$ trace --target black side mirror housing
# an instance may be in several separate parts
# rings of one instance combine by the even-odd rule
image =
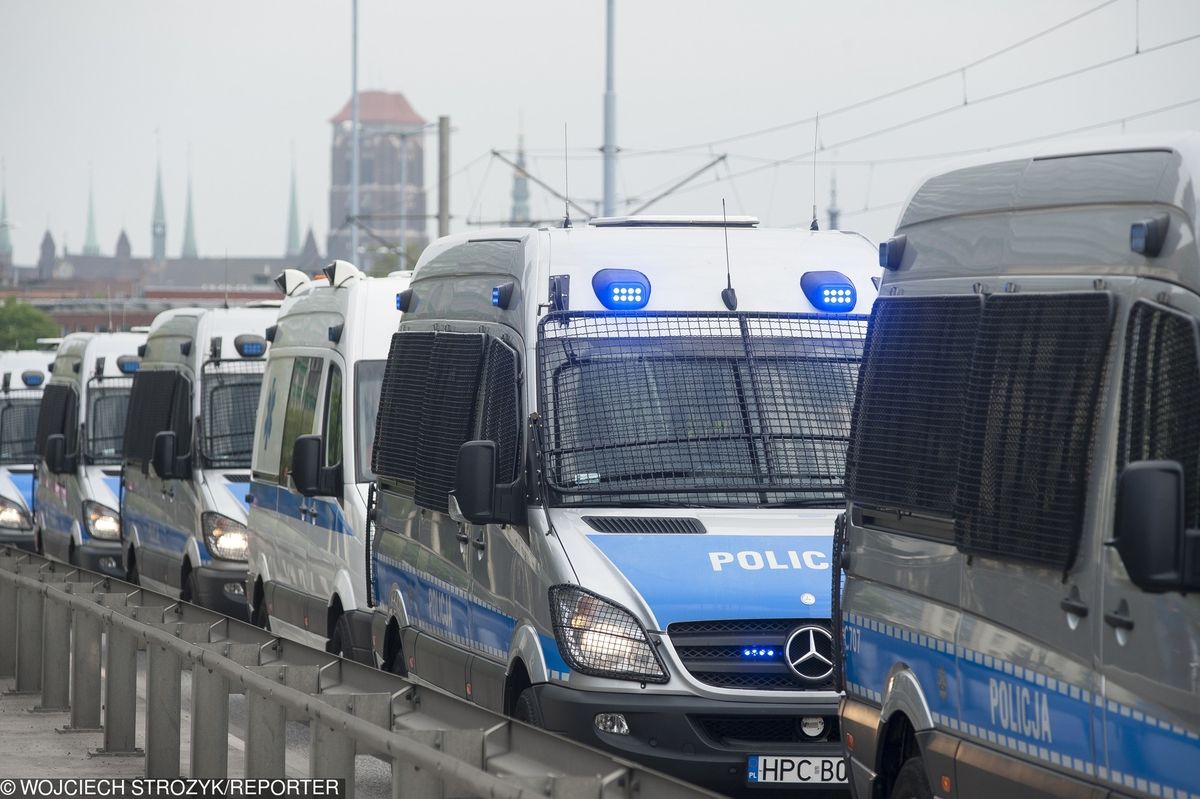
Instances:
[[[1119,476],[1113,542],[1133,583],[1143,590],[1156,593],[1200,589],[1200,530],[1186,530],[1184,503],[1184,472],[1181,464],[1174,461],[1141,461],[1128,464]]]
[[[61,474],[73,472],[75,468],[73,461],[66,453],[66,440],[64,434],[52,434],[46,440],[44,459],[48,470],[54,474]]]
[[[175,479],[186,474],[186,458],[180,458],[177,454],[177,443],[176,433],[172,431],[160,431],[154,436],[151,464],[157,476],[161,479]]]
[[[526,520],[526,506],[523,478],[506,485],[497,485],[496,478],[498,452],[494,441],[477,440],[467,442],[460,446],[457,459],[455,487],[452,496],[463,518],[474,524],[524,524]]]
[[[324,461],[325,443],[322,435],[307,435],[298,437],[294,443],[292,457],[292,479],[297,490],[304,496],[337,496],[340,479],[340,466],[326,467]]]

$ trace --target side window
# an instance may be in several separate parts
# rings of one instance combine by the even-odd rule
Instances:
[[[251,468],[256,478],[272,482],[277,481],[280,470],[281,445],[284,428],[284,416],[295,358],[280,357],[270,360],[264,375]]]
[[[514,350],[499,340],[493,340],[489,343],[484,376],[482,409],[479,430],[479,439],[497,442],[497,482],[510,483],[517,479],[521,461],[522,426],[520,408],[518,357]]]
[[[278,476],[279,484],[286,484],[287,476],[291,470],[292,452],[296,438],[313,432],[313,423],[316,417],[317,405],[323,361],[320,357],[299,357],[295,359],[288,390],[287,402],[284,414]]]
[[[167,429],[176,433],[176,445],[178,455],[183,456],[190,455],[192,451],[193,404],[191,380],[180,374],[176,376],[170,421]]]
[[[39,409],[38,422],[35,444],[38,455],[44,455],[46,441],[51,435],[64,434],[66,439],[66,449],[68,453],[75,451],[75,440],[77,428],[77,394],[72,387],[60,384],[51,384],[44,390]]]
[[[325,462],[327,466],[333,466],[342,462],[343,426],[343,381],[341,367],[331,362],[328,374],[323,427],[326,447]]]
[[[177,378],[175,372],[164,370],[140,371],[135,374],[129,399],[128,414],[129,423],[123,427],[123,456],[126,461],[140,464],[144,474],[152,457],[154,436],[159,432],[170,429],[170,416],[173,405],[173,394]]]
[[[1200,527],[1200,427],[1197,423],[1197,403],[1200,396],[1200,360],[1197,353],[1197,326],[1192,319],[1176,312],[1140,301],[1132,307],[1126,333],[1126,351],[1123,371],[1119,441],[1117,450],[1118,470],[1129,463],[1146,460],[1167,460],[1181,462],[1184,472],[1184,502],[1186,527]]]

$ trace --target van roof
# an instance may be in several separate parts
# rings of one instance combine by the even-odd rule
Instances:
[[[326,349],[336,348],[355,360],[386,358],[392,336],[397,330],[401,315],[396,309],[396,294],[408,287],[410,279],[406,274],[386,277],[357,277],[335,287],[324,281],[317,281],[285,300],[277,321],[273,349],[301,346]],[[342,326],[336,333],[333,329]]]
[[[80,385],[96,375],[95,369],[98,358],[105,358],[103,377],[124,377],[117,364],[117,359],[122,356],[136,356],[138,348],[147,339],[144,333],[121,332],[117,333],[72,333],[65,337],[54,356],[54,369],[50,382]]]
[[[278,306],[250,306],[227,308],[181,308],[160,313],[151,324],[143,362],[144,369],[178,365],[194,368],[211,357],[211,348],[214,340],[220,339],[220,359],[240,359],[234,347],[235,337],[245,334],[263,336],[278,314]]]

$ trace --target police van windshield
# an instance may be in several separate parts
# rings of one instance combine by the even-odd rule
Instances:
[[[206,463],[210,466],[226,468],[249,468],[253,449],[254,424],[263,374],[263,361],[232,362],[211,362],[205,365],[203,376],[202,431],[202,447]]]
[[[37,424],[41,400],[38,392],[14,392],[0,397],[0,464],[12,464],[33,463],[37,461],[36,446]]]
[[[355,407],[357,482],[370,482],[376,479],[371,467],[377,415],[380,402],[381,390],[386,363],[384,360],[360,361],[356,364]]]
[[[552,503],[566,505],[696,506],[709,507],[839,507],[843,501],[844,464],[866,317],[735,313],[675,313],[629,314],[577,313],[548,315],[539,326],[539,402],[543,419],[542,448]]]
[[[90,384],[88,397],[89,407],[86,419],[86,452],[89,462],[96,464],[111,464],[120,463],[123,451],[124,431],[132,381],[128,379],[116,379],[99,383],[94,381]]]

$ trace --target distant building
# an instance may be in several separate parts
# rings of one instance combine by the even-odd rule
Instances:
[[[331,121],[333,128],[331,160],[330,213],[327,246],[329,258],[350,260],[364,270],[369,270],[377,256],[397,251],[403,237],[407,246],[427,244],[426,197],[424,189],[424,150],[423,131],[427,122],[416,113],[402,94],[379,91],[361,91],[359,95],[360,148],[359,233],[360,252],[357,257],[351,251],[351,214],[352,106],[349,101]]]

